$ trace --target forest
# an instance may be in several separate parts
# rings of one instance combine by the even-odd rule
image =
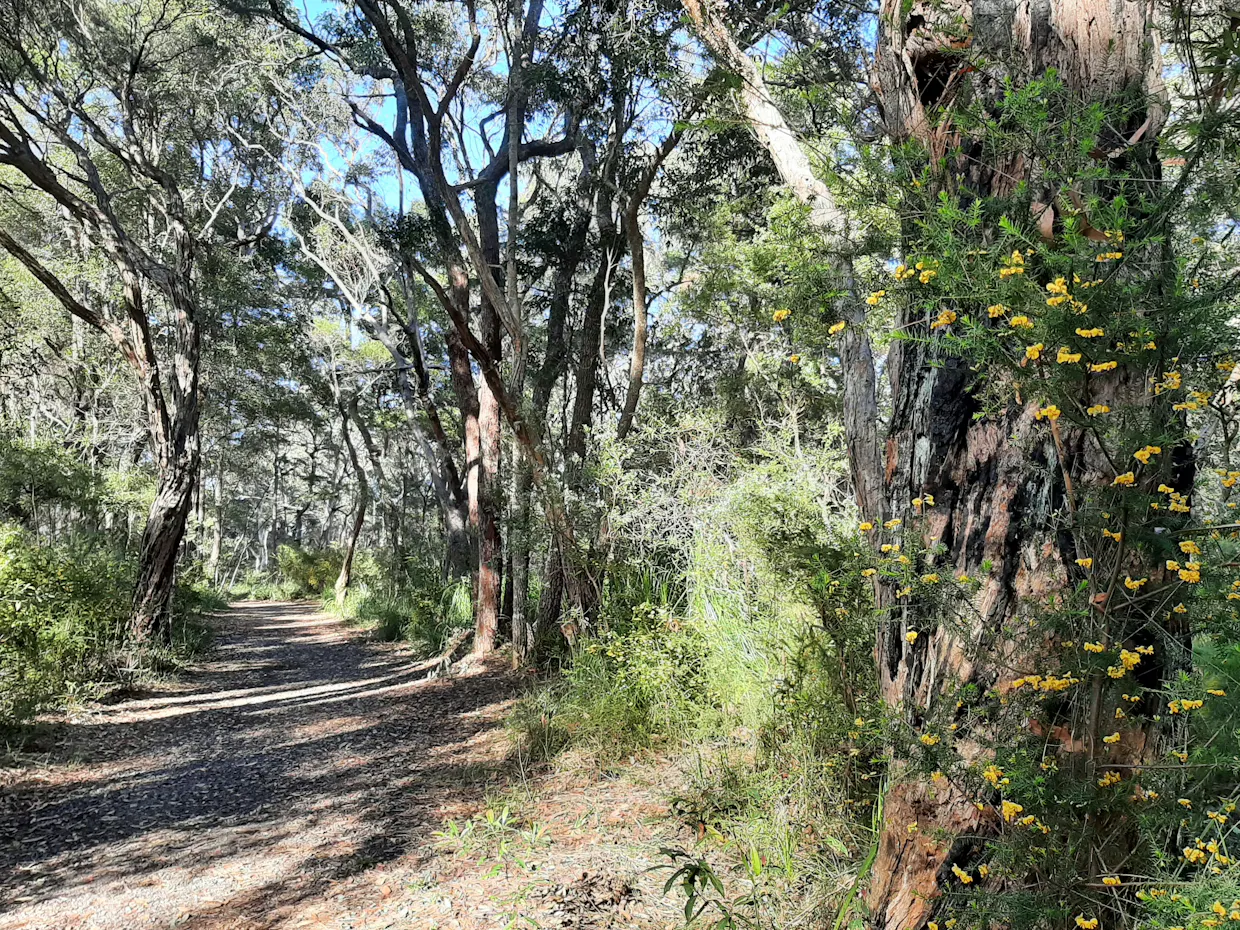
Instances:
[[[0,928],[659,927],[917,930],[1193,930],[1240,922],[1240,865],[1229,856],[1240,786],[1240,10],[1214,0],[0,0],[0,738]]]

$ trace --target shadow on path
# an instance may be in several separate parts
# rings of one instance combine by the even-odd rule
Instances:
[[[490,675],[426,681],[426,671],[395,647],[367,641],[306,604],[241,604],[219,617],[220,643],[211,660],[179,686],[93,711],[58,728],[58,761],[45,770],[23,771],[0,795],[0,927],[126,928],[227,925],[202,912],[237,912],[252,905],[271,918],[340,877],[400,857],[438,824],[443,806],[477,799],[497,757],[486,742],[513,690],[502,676]],[[279,926],[253,919],[235,926]]]

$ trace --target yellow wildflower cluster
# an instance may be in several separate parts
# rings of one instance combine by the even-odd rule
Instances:
[[[1061,410],[1056,405],[1052,404],[1037,410],[1036,417],[1037,420],[1048,419],[1052,421],[1057,420],[1061,415]]]
[[[1113,486],[1132,486],[1135,482],[1135,477],[1134,472],[1130,471],[1117,476],[1113,481]]]
[[[1005,279],[1012,276],[1024,273],[1024,257],[1019,250],[1014,250],[1009,258],[1007,257],[1002,260],[1004,267],[999,270],[1000,278]]]
[[[791,315],[791,311],[787,309],[782,308],[777,310],[772,314],[772,318],[776,323],[780,323],[787,319]]]
[[[1113,251],[1111,252],[1102,253],[1095,257],[1095,262],[1103,263],[1123,258],[1123,253],[1119,251]]]
[[[1011,309],[1001,304],[995,304],[987,307],[988,316],[993,319],[997,318],[1008,312]]]
[[[1171,714],[1179,714],[1185,711],[1200,709],[1204,705],[1204,700],[1197,700],[1182,699],[1169,702],[1168,709]]]
[[[1149,580],[1146,578],[1136,579],[1132,579],[1131,576],[1126,576],[1124,582],[1126,588],[1132,591],[1137,591]]]
[[[996,788],[1008,785],[1011,781],[1004,776],[1004,770],[997,765],[991,764],[982,772],[983,779]]]
[[[1059,677],[1049,673],[1045,676],[1034,674],[1015,679],[1011,683],[1012,690],[1018,690],[1027,685],[1032,689],[1047,693],[1063,691],[1075,684],[1079,683],[1080,679],[1071,676]]]
[[[1009,322],[1009,325],[1014,328],[1033,329],[1033,324],[1026,315],[1018,315],[1011,318]]]
[[[1119,783],[1122,779],[1118,772],[1112,771],[1107,771],[1097,782],[1098,786],[1104,788],[1110,787]]]
[[[943,327],[949,326],[957,320],[957,314],[952,310],[948,309],[942,311],[938,317],[931,325],[932,330]]]
[[[1097,373],[1105,372],[1113,370],[1117,367],[1118,363],[1117,361],[1112,360],[1106,362],[1090,364],[1089,368],[1090,372]]]
[[[1082,356],[1080,352],[1074,353],[1067,347],[1060,347],[1056,360],[1058,364],[1074,364],[1080,361]]]
[[[835,335],[844,330],[847,324],[843,321],[839,321],[829,326],[828,333],[831,335]]]
[[[1074,561],[1079,566],[1086,569],[1092,568],[1093,560],[1092,558],[1087,557],[1085,558],[1079,558]]]
[[[1035,361],[1039,359],[1045,347],[1043,343],[1037,343],[1026,348],[1025,354],[1027,359],[1031,361]]]
[[[871,306],[876,306],[882,298],[886,296],[886,290],[879,290],[871,293],[867,298],[866,303]]]
[[[953,864],[952,869],[953,872],[962,883],[967,885],[973,882],[973,876],[958,866],[960,865]]]
[[[1133,454],[1133,457],[1143,464],[1148,464],[1151,456],[1156,454],[1160,454],[1162,450],[1160,446],[1152,445],[1147,445]]]
[[[1105,404],[1096,404],[1087,408],[1086,413],[1091,417],[1112,412],[1111,408]]]
[[[1099,919],[1096,917],[1087,918],[1082,914],[1078,914],[1075,918],[1076,926],[1082,930],[1096,930],[1099,926]]]
[[[1083,338],[1093,338],[1100,337],[1104,335],[1103,329],[1096,327],[1087,329],[1085,328],[1076,328],[1076,334]]]
[[[1182,387],[1182,376],[1180,372],[1174,371],[1166,373],[1163,381],[1155,383],[1153,392],[1157,395],[1165,391],[1176,390]]]
[[[1011,823],[1015,819],[1016,815],[1024,811],[1023,805],[1007,800],[1002,801],[1002,816],[1005,821]]]

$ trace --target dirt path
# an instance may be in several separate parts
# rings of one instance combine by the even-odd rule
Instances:
[[[431,681],[399,648],[373,643],[305,604],[239,604],[220,618],[220,643],[210,662],[178,684],[134,700],[81,713],[56,729],[57,745],[45,766],[0,775],[0,930],[140,930],[175,927],[205,930],[300,927],[368,928],[365,903],[394,896],[383,868],[417,849],[456,806],[475,804],[505,749],[496,729],[513,691],[502,675],[486,674]],[[423,926],[394,918],[378,926]]]

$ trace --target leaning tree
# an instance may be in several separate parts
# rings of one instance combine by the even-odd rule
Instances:
[[[136,643],[167,630],[175,565],[199,471],[200,360],[204,313],[209,312],[211,254],[220,248],[244,251],[269,230],[275,216],[262,199],[258,162],[233,145],[230,133],[239,125],[268,126],[276,116],[261,89],[263,72],[275,65],[274,45],[260,31],[240,27],[203,2],[50,3],[9,0],[0,6],[0,173],[11,207],[0,245],[71,314],[104,334],[132,369],[146,410],[149,454],[157,472],[157,488],[141,544],[130,631]]]

